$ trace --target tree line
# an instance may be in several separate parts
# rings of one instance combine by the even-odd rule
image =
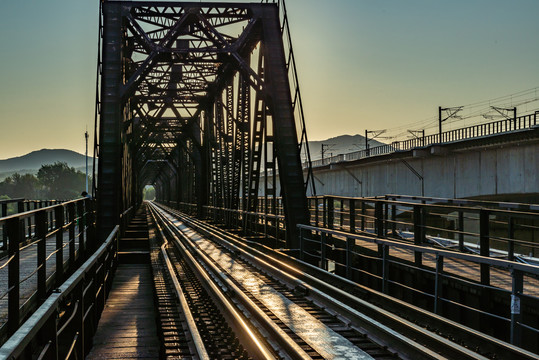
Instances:
[[[21,198],[37,200],[64,200],[73,199],[80,196],[81,192],[85,189],[85,174],[68,165],[66,162],[57,162],[53,164],[42,165],[36,175],[32,174],[20,174],[16,173],[8,177],[0,183],[0,199],[5,198]]]

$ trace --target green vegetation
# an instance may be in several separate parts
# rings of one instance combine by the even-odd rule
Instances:
[[[155,198],[155,189],[153,186],[149,185],[147,185],[143,190],[143,200],[154,200]]]
[[[42,165],[35,177],[32,173],[23,175],[16,173],[8,177],[0,183],[0,196],[5,196],[11,198],[39,199],[43,200],[54,199],[72,199],[78,197],[85,186],[85,174],[68,165],[64,162],[55,162],[57,163],[46,165]]]

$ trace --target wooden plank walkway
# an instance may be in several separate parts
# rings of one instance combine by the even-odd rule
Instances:
[[[155,307],[153,295],[153,281],[149,264],[120,264],[115,274],[112,287],[99,323],[98,328],[93,340],[93,346],[86,359],[94,360],[103,359],[158,359],[160,346],[157,329]]]
[[[37,270],[37,244],[33,244],[22,250],[20,254],[20,281],[24,280],[20,286],[20,300],[19,305],[22,306],[37,289],[37,273],[31,274]],[[8,289],[8,266],[0,269],[0,296],[5,295],[0,301],[0,327],[7,321],[8,305],[8,296],[6,293]],[[54,272],[56,268],[56,255],[49,256],[56,250],[56,237],[48,237],[46,243],[46,257],[50,257],[46,262],[46,269],[47,277],[50,277]],[[69,234],[65,232],[63,241],[64,247],[62,251],[64,264],[69,260]],[[4,265],[8,261],[8,257],[6,256],[0,260],[0,267]],[[75,238],[75,248],[77,252],[79,248],[79,238]]]

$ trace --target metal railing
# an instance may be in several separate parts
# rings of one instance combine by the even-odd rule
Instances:
[[[539,241],[539,213],[537,205],[519,205],[523,210],[512,210],[500,208],[502,206],[511,206],[507,203],[488,203],[489,207],[479,201],[451,200],[457,203],[447,204],[427,203],[429,198],[416,198],[416,202],[406,198],[407,201],[392,200],[396,197],[391,195],[386,198],[358,198],[331,196],[308,197],[312,226],[386,238],[390,238],[419,245],[427,245],[440,248],[450,248],[461,252],[476,253],[485,256],[494,256],[522,262],[539,262]],[[488,275],[485,271],[484,281],[488,283]],[[511,208],[519,208],[514,203]],[[418,256],[417,263],[422,262]]]
[[[27,200],[23,198],[14,198],[16,199],[0,200],[0,218],[15,214],[38,209],[58,204],[62,202],[58,200]],[[0,226],[0,242],[1,240],[0,250],[7,250],[7,231],[6,224],[4,224]],[[30,236],[34,230],[35,223],[33,223],[31,218],[27,218],[27,234]]]
[[[506,119],[442,132],[441,134],[434,134],[402,141],[398,141],[362,150],[334,156],[312,161],[312,167],[318,167],[340,162],[357,160],[368,157],[387,154],[399,151],[404,151],[435,144],[446,143],[465,140],[506,133],[518,130],[530,129],[538,125],[537,122],[537,111],[536,113],[520,116],[515,119]],[[307,167],[309,163],[303,163],[303,168]]]
[[[286,238],[287,236],[285,218],[283,215],[267,214],[260,212],[251,212],[220,207],[208,206],[204,206],[205,218],[210,219],[216,224],[220,224],[230,230],[235,230],[239,231],[245,236],[253,236],[258,238],[260,242],[273,248],[282,248],[286,247]],[[159,204],[164,205],[190,215],[197,216],[198,214],[196,205],[187,203],[178,203],[170,201]]]
[[[111,287],[113,278],[112,274],[118,263],[118,252],[119,226],[116,226],[112,232],[96,252],[55,291],[46,300],[39,308],[0,349],[0,358],[11,359],[25,358],[52,359],[83,359],[90,349],[92,343],[91,340],[97,328],[97,324],[105,305],[105,300]]]
[[[535,282],[535,286],[539,283],[539,267],[510,261],[422,246],[358,234],[305,225],[298,225],[300,232],[300,258],[311,263],[317,263],[320,268],[333,272],[349,279],[366,278],[362,283],[374,282],[376,288],[386,294],[390,293],[390,287],[394,288],[393,293],[409,293],[408,298],[418,297],[429,298],[434,313],[441,314],[444,306],[452,310],[443,312],[444,316],[464,312],[468,314],[484,316],[505,325],[509,330],[505,337],[513,344],[537,351],[532,344],[523,344],[522,340],[524,331],[528,338],[538,337],[539,329],[533,319],[524,319],[520,310],[520,304],[525,302],[532,307],[538,305],[539,299],[536,287],[525,286],[525,278],[528,286],[531,281]],[[460,287],[465,286],[476,288],[476,292],[487,291],[505,298],[508,308],[504,309],[491,309],[484,303],[472,305],[461,299],[457,292],[443,291],[444,284],[450,281]],[[482,269],[495,269],[509,280],[505,288],[492,286],[488,283],[474,281],[464,277],[458,270],[445,268],[451,263],[464,262]],[[410,269],[425,281],[417,286],[396,275],[400,269]],[[402,258],[402,253],[409,253],[422,258],[430,258],[430,265],[415,264]],[[372,255],[372,246],[368,245],[373,245],[378,255]],[[377,266],[362,266],[368,262]]]
[[[308,197],[310,225],[354,233],[361,233],[367,236],[389,237],[400,241],[442,248],[450,248],[461,252],[476,253],[486,256],[494,256],[522,262],[539,263],[539,205],[514,203],[489,202],[473,200],[432,198],[391,195],[373,198],[359,198],[332,196]],[[286,228],[283,215],[266,214],[262,212],[249,212],[204,205],[205,216],[210,219],[231,229],[237,229],[250,236],[260,235],[265,239],[272,239],[268,246],[283,247],[286,236]],[[199,210],[196,204],[165,202],[164,204],[191,215],[198,216]]]
[[[7,278],[7,289],[1,289],[0,299],[7,297],[7,322],[0,327],[0,341],[2,342],[19,328],[20,322],[24,319],[35,309],[57,288],[66,280],[95,249],[93,201],[87,199],[79,199],[15,214],[0,218],[0,225],[6,229],[7,241],[6,246],[7,250],[0,262],[0,276]]]

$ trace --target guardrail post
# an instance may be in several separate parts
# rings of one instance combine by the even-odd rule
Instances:
[[[464,232],[463,234],[464,228],[464,214],[462,210],[458,210],[458,232],[459,250],[460,252],[464,252]]]
[[[64,209],[62,205],[60,205],[54,208],[55,214],[55,219],[56,241],[56,270],[55,268],[56,286],[59,287],[63,282],[63,237],[64,233],[63,229],[64,221]]]
[[[523,274],[520,270],[511,269],[512,281],[511,306],[511,318],[510,341],[512,345],[521,346],[521,328],[518,323],[522,321],[522,316],[520,306],[520,296],[523,292]]]
[[[50,345],[45,357],[45,359],[59,359],[58,352],[58,333],[57,335],[58,327],[58,310],[56,309],[50,317],[44,326],[44,333],[46,337],[50,338]]]
[[[334,227],[334,199],[330,197],[325,199],[327,199],[327,208],[325,209],[326,215],[325,219],[326,221],[325,227],[329,229],[333,229]]]
[[[383,266],[382,273],[382,292],[385,294],[389,293],[388,292],[388,287],[389,267],[389,263],[388,259],[389,253],[389,247],[385,244],[379,244],[379,248],[380,246],[382,250],[382,268]]]
[[[320,263],[320,268],[327,270],[326,261],[326,234],[323,230],[321,233],[321,240],[320,244],[321,248]]]
[[[513,217],[509,217],[508,222],[508,239],[510,239],[508,245],[508,260],[510,261],[514,261],[514,238],[513,240],[514,234],[514,222]]]
[[[423,220],[422,212],[423,208],[419,205],[414,205],[413,208],[414,235],[414,245],[422,245],[424,237],[424,232],[422,220]],[[422,262],[422,253],[418,251],[414,251],[415,263],[416,265],[421,266]]]
[[[391,206],[391,218],[392,222],[391,227],[392,235],[395,236],[396,236],[396,206],[397,205],[393,204]]]
[[[361,219],[361,231],[364,232],[365,230],[365,224],[366,208],[365,201],[361,201],[361,212],[362,216]]]
[[[86,258],[86,241],[85,237],[86,221],[86,215],[84,211],[84,201],[78,201],[77,204],[78,231],[79,239],[79,253],[82,259],[81,264]]]
[[[339,223],[339,230],[341,230],[343,229],[344,221],[344,199],[341,198],[340,202],[340,206]]]
[[[349,202],[349,228],[351,233],[355,233],[356,221],[356,213],[355,215],[356,210],[355,203],[355,199],[350,199]]]
[[[75,203],[68,203],[68,223],[69,251],[69,269],[73,269],[75,262]]]
[[[384,224],[384,217],[383,204],[380,202],[376,202],[375,205],[375,233],[378,238],[385,238],[385,236],[384,231],[385,233]],[[379,256],[382,256],[383,249],[381,244],[378,245],[378,250]]]
[[[346,278],[351,280],[352,276],[352,254],[353,248],[355,244],[355,240],[352,238],[346,238]]]
[[[444,258],[438,254],[436,256],[436,262],[435,285],[435,290],[434,313],[438,315],[441,311],[441,302],[440,298],[442,295],[442,282],[440,278],[443,274],[443,262]]]
[[[46,245],[47,223],[47,215],[45,210],[40,210],[36,215],[36,236],[38,240],[37,247],[37,261],[38,271],[37,275],[38,279],[37,284],[37,293],[38,301],[40,302],[45,299],[46,295]]]
[[[384,237],[387,237],[387,235],[389,228],[388,220],[389,214],[389,206],[387,202],[384,202],[384,213],[383,217],[384,221],[384,225],[383,229],[384,233]]]
[[[480,256],[490,257],[489,228],[489,211],[485,209],[481,209],[479,222],[480,222]],[[480,276],[481,284],[486,285],[490,285],[490,269],[489,264],[481,263],[480,266]]]
[[[375,233],[377,237],[381,238],[385,238],[384,229],[384,218],[383,203],[379,202],[375,202]]]
[[[19,306],[20,286],[19,282],[20,268],[20,257],[19,246],[24,237],[24,223],[18,218],[14,218],[7,221],[8,241],[8,258],[9,259],[8,271],[8,332],[10,336],[15,333],[19,326]]]
[[[78,354],[80,354],[80,358],[85,358],[85,338],[86,334],[85,333],[84,314],[86,308],[84,298],[84,286],[85,282],[84,280],[79,283],[78,288],[75,293],[79,303],[79,306],[77,310],[76,318],[74,319],[76,323],[75,327],[79,329],[78,332],[79,336],[77,341],[78,345]],[[75,358],[79,358],[78,356]]]
[[[7,224],[4,224],[2,229],[2,245],[1,249],[4,250],[8,249],[7,248]],[[7,215],[7,203],[2,203],[1,206],[2,212],[2,216],[0,217],[6,217]]]
[[[26,231],[28,238],[30,238],[32,237],[31,230],[32,224],[31,217],[28,217],[25,222],[26,222]],[[25,207],[26,207],[25,211],[31,211],[31,203],[32,202],[29,201],[25,202]]]
[[[304,261],[304,245],[303,232],[303,228],[299,227],[299,236],[300,254],[300,260]]]

